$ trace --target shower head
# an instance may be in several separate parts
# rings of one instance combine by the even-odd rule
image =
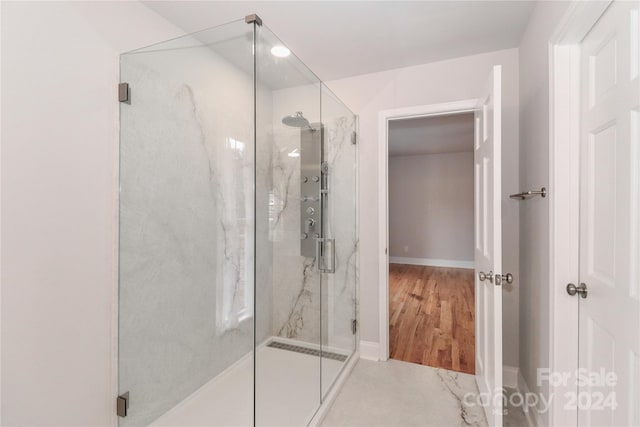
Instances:
[[[282,123],[287,126],[301,128],[308,128],[314,130],[310,125],[308,120],[304,117],[302,112],[297,112],[292,115],[286,116],[282,119]]]

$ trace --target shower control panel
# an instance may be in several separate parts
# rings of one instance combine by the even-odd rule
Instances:
[[[322,229],[323,223],[322,219],[323,197],[322,187],[323,135],[323,127],[317,123],[312,123],[309,128],[301,128],[300,151],[300,212],[300,247],[301,255],[307,257],[316,257],[317,245],[317,240],[322,237]]]

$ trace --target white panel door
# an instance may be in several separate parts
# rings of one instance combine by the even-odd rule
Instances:
[[[475,276],[476,340],[476,378],[480,391],[493,396],[489,406],[485,406],[485,413],[490,426],[502,426],[503,409],[501,396],[502,392],[502,292],[500,276],[502,271],[501,220],[501,66],[494,66],[490,75],[488,83],[481,97],[475,117],[474,166],[475,196]]]
[[[640,88],[639,84],[640,34],[639,1],[619,1],[611,5],[584,39],[581,48],[581,98],[580,183],[580,283],[586,284],[586,298],[579,298],[579,373],[593,375],[593,379],[601,379],[604,373],[614,373],[616,377],[604,377],[608,384],[600,385],[589,382],[579,383],[577,404],[579,426],[640,426],[640,287],[639,223],[640,159]]]

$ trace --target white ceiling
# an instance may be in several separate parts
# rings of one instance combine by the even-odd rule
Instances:
[[[463,114],[447,115],[426,117],[398,120],[394,120],[389,123],[389,153],[391,157],[415,155],[436,154],[450,152],[468,152],[473,151],[474,130],[474,116],[472,112]]]
[[[317,75],[325,81],[351,76],[514,47],[518,45],[533,7],[533,1],[449,1],[171,1],[143,1],[146,5],[187,32],[192,32],[242,18],[248,14],[257,13],[268,27]]]

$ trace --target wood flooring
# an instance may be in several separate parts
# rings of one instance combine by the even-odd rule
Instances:
[[[390,357],[394,359],[471,374],[475,373],[474,278],[474,270],[467,269],[390,264],[389,269],[389,343]]]

